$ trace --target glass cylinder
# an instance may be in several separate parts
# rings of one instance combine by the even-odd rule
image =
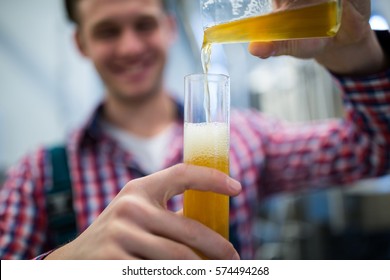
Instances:
[[[184,162],[190,164],[208,167],[217,169],[229,175],[229,137],[230,115],[230,85],[228,76],[219,74],[193,74],[185,77],[185,103],[184,144]],[[225,195],[209,192],[204,192],[193,190],[189,190],[184,193],[184,207],[183,205],[184,216],[197,220],[220,234],[227,239],[229,238],[229,197]]]
[[[215,43],[225,43],[242,42],[282,40],[319,37],[328,37],[336,34],[340,26],[342,5],[341,0],[243,0],[239,1],[235,0],[201,0],[201,11],[204,30],[204,40],[203,45]]]

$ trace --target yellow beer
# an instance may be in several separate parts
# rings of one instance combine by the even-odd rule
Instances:
[[[337,32],[340,26],[341,16],[341,1],[331,0],[322,3],[295,8],[291,7],[284,10],[274,11],[271,13],[231,21],[211,26],[205,29],[203,41],[201,59],[204,72],[208,73],[211,56],[211,45],[214,43],[230,43],[243,42],[266,41],[294,39],[303,38],[326,37],[334,36]]]
[[[223,43],[282,40],[302,38],[323,37],[327,37],[335,35],[339,28],[341,17],[341,7],[338,1],[334,0],[318,4],[296,8],[291,7],[290,9],[276,11],[266,14],[237,20],[215,25],[205,29],[204,36],[203,47],[213,43]]]
[[[219,170],[227,174],[229,173],[229,128],[227,123],[210,122],[208,123],[185,123],[184,130],[184,162],[190,164],[214,168]],[[218,194],[217,193],[189,190],[184,193],[184,216],[197,220],[220,234],[227,239],[229,238],[229,196]]]

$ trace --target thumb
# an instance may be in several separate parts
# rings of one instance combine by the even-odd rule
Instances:
[[[185,164],[179,164],[148,176],[132,181],[132,184],[137,184],[146,194],[149,198],[164,206],[169,199],[174,196],[180,194],[189,189],[203,191],[208,191],[233,196],[237,195],[241,190],[241,184],[222,172],[211,168]]]

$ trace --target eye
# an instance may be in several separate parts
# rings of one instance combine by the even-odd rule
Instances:
[[[140,19],[137,21],[136,21],[134,26],[136,31],[140,33],[148,33],[152,32],[158,28],[158,23],[157,19],[150,17],[145,17],[141,19]]]
[[[118,27],[112,26],[102,26],[100,27],[95,29],[94,33],[94,37],[98,39],[108,39],[113,38],[119,35],[120,34],[120,30]]]

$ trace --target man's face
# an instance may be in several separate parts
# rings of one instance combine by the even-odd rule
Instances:
[[[79,2],[78,8],[80,25],[77,35],[77,42],[83,54],[91,59],[104,82],[110,96],[124,100],[132,100],[143,99],[148,96],[153,95],[161,90],[164,68],[167,58],[168,50],[173,40],[175,33],[173,20],[169,18],[163,9],[160,0],[84,0]]]

